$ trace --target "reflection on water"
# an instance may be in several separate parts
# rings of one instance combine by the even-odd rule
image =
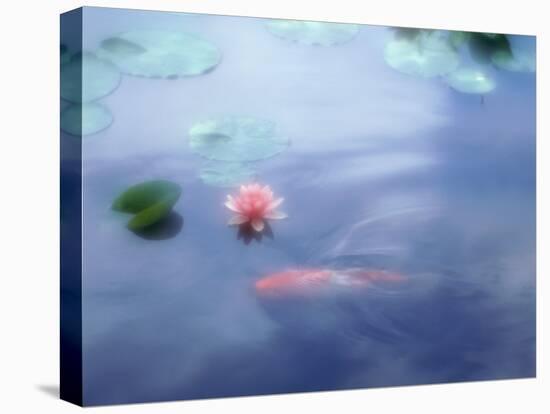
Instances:
[[[134,233],[140,237],[150,240],[164,240],[172,238],[179,234],[183,227],[184,221],[182,216],[175,212],[171,212],[160,221],[150,226],[140,229],[134,230]]]
[[[250,244],[253,240],[259,243],[265,237],[271,239],[275,238],[270,223],[266,222],[262,231],[257,231],[253,229],[250,223],[241,224],[238,228],[237,237],[238,240],[242,240],[245,245]]]
[[[83,241],[84,399],[87,404],[102,404],[525,377],[535,376],[535,74],[502,68],[531,68],[530,55],[513,36],[505,47],[502,39],[449,33],[397,33],[389,28],[364,26],[332,31],[321,25],[276,25],[276,37],[261,19],[85,8],[84,48],[133,59],[123,71],[130,74],[134,64],[149,78],[125,75],[115,91],[100,98],[114,117],[112,125],[83,140]],[[152,226],[129,232],[127,219],[110,209],[114,201],[127,186],[161,179],[180,185],[183,193],[171,212]],[[253,177],[270,186],[284,201],[285,220],[268,221],[260,232],[249,224],[227,227],[231,212],[223,205],[236,177]],[[157,41],[182,28],[201,37],[183,63],[176,52],[166,68],[158,67],[142,30],[161,28]],[[465,67],[481,71],[495,83],[491,92],[479,76],[453,78],[448,74]],[[266,284],[305,294],[264,295],[256,287],[264,279]],[[215,164],[215,179],[203,179],[206,162],[248,162],[227,168]],[[232,138],[223,140],[189,136],[193,127]],[[478,63],[469,52],[470,42],[483,45],[486,59]],[[152,77],[155,70],[192,75],[169,80]],[[203,46],[211,53],[196,61]],[[418,48],[435,46],[422,55]],[[518,46],[524,52],[509,56]],[[175,47],[171,39],[165,51]]]

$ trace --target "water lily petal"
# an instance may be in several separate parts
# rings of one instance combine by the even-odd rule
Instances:
[[[283,219],[288,217],[288,215],[286,213],[278,211],[271,211],[265,215],[265,218],[270,219]]]
[[[271,189],[268,185],[267,185],[263,187],[261,191],[265,199],[271,200],[273,197],[273,193]]]
[[[251,223],[252,227],[255,231],[260,232],[264,229],[264,221],[261,219],[253,219]]]
[[[229,209],[233,211],[238,213],[242,211],[241,210],[235,203],[234,200],[229,200],[223,204]]]
[[[284,200],[284,198],[280,198],[271,202],[268,207],[268,210],[273,210],[282,204]]]
[[[261,208],[263,204],[262,200],[258,199],[254,201],[253,201],[252,205],[254,209],[258,209],[257,210]]]
[[[235,215],[237,216],[233,216],[228,222],[228,225],[240,225],[249,221],[250,220],[246,217],[242,215]]]

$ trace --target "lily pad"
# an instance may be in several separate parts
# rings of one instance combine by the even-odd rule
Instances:
[[[256,171],[250,164],[231,162],[211,162],[201,169],[199,176],[204,183],[212,186],[221,187],[235,187],[252,180],[256,176]]]
[[[497,67],[508,71],[517,72],[536,72],[536,59],[533,54],[523,53],[516,53],[512,54],[507,52],[500,51],[493,54],[492,59],[493,64]]]
[[[128,228],[135,231],[146,228],[158,222],[163,219],[171,212],[174,205],[180,197],[181,193],[181,188],[178,184],[164,180],[156,180],[142,183],[132,186],[125,191],[113,202],[112,209],[118,211],[136,215],[128,222]]]
[[[210,70],[221,62],[221,53],[217,47],[202,38],[184,32],[156,30],[135,30],[122,33],[118,35],[104,40],[97,54],[114,63],[122,72],[131,75],[155,78],[175,78],[183,76],[200,75]]]
[[[99,58],[95,54],[88,52],[84,52],[86,53],[73,55],[67,63],[61,65],[61,97],[65,100],[75,103],[88,103],[99,99],[109,94],[119,86],[121,80],[121,76],[119,70],[115,66],[108,62]]]
[[[450,32],[449,33],[449,41],[451,46],[458,50],[461,46],[463,46],[466,42],[470,40],[470,36],[471,34],[470,32],[460,31],[452,31]]]
[[[417,38],[423,31],[432,31],[429,29],[407,28],[405,27],[396,27],[394,28],[393,29],[395,34],[395,38],[400,39],[404,39],[413,40]]]
[[[354,38],[359,31],[359,25],[353,24],[347,24],[320,22],[289,20],[274,20],[267,23],[267,29],[274,35],[283,39],[305,45],[310,45],[331,46],[348,42]]]
[[[102,48],[109,53],[118,55],[121,57],[134,57],[147,52],[147,49],[135,43],[119,37],[113,37],[104,40],[101,44]]]
[[[398,36],[387,44],[385,50],[385,59],[389,66],[399,71],[407,74],[425,77],[429,78],[446,74],[456,69],[459,63],[459,56],[456,50],[450,43],[445,33],[440,31],[423,31],[413,38]]]
[[[536,71],[536,40],[534,36],[508,36],[510,43],[511,51],[498,51],[493,54],[491,58],[493,64],[497,67],[508,71],[519,72],[530,72],[532,73]]]
[[[479,63],[491,63],[492,56],[496,53],[510,53],[511,49],[509,40],[507,36],[503,34],[487,33],[470,33],[469,49],[472,59]]]
[[[289,144],[289,140],[278,133],[274,123],[266,120],[243,116],[228,116],[220,118],[211,119],[197,123],[191,127],[189,132],[190,140],[190,148],[207,159],[232,162],[239,162],[252,161],[269,158],[278,154],[286,149]]]
[[[496,82],[487,74],[480,69],[468,68],[460,68],[448,75],[445,80],[448,85],[460,92],[474,94],[485,94],[493,90],[496,86]]]
[[[108,108],[101,104],[97,103],[88,103],[84,104],[69,104],[66,108],[61,111],[61,117],[60,121],[61,129],[67,133],[77,136],[83,136],[97,133],[105,129],[111,125],[113,121],[113,117]]]

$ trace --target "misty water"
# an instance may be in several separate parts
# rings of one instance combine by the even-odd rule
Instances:
[[[426,78],[396,71],[384,60],[384,50],[395,33],[388,27],[362,26],[351,40],[332,46],[311,46],[281,39],[268,30],[263,19],[85,8],[83,49],[95,51],[104,39],[126,31],[147,29],[181,31],[198,35],[221,50],[221,62],[202,75],[160,79],[122,74],[119,86],[99,102],[112,114],[112,123],[99,132],[82,137],[83,189],[83,346],[84,402],[100,404],[327,390],[528,377],[535,376],[535,74],[501,70],[488,63],[481,66],[494,80],[496,88],[485,94],[461,93],[438,77]],[[198,121],[225,116],[246,116],[271,121],[289,144],[276,154],[248,163],[256,180],[286,199],[281,207],[289,218],[270,222],[269,231],[259,234],[226,225],[232,213],[224,207],[225,196],[239,190],[206,182],[200,172],[212,162],[191,148],[189,131]],[[403,275],[403,282],[364,289],[336,289],[323,297],[262,298],[253,287],[260,278],[291,269],[352,269],[380,269]],[[136,233],[126,227],[129,215],[111,210],[112,201],[129,186],[156,178],[179,183],[183,192],[163,226]],[[472,60],[466,51],[461,52],[463,61]],[[80,139],[65,133],[62,140]]]

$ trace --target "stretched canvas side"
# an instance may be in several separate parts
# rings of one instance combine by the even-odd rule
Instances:
[[[61,253],[60,258],[61,279],[60,288],[60,315],[61,319],[60,338],[60,399],[79,405],[83,403],[82,380],[82,238],[82,143],[80,134],[82,122],[82,112],[76,104],[61,100],[61,126],[69,121],[75,125],[80,126],[73,135],[60,130],[60,203],[61,207],[60,218]],[[61,15],[61,43],[60,56],[61,64],[66,59],[70,49],[73,55],[82,51],[82,8]],[[73,66],[70,73],[63,73],[61,77],[61,90],[72,87],[77,95],[82,94],[82,65]]]

